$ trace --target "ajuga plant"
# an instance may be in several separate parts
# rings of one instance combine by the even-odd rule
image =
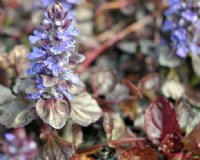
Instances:
[[[199,27],[200,21],[199,16],[200,18],[200,4],[198,0],[169,0],[169,7],[165,12],[166,19],[163,25],[162,29],[163,31],[168,33],[169,34],[172,47],[176,50],[176,54],[181,57],[186,57],[189,53],[195,55],[199,55],[200,53],[200,48],[199,44],[200,32]]]
[[[65,124],[66,120],[70,117],[80,124],[84,124],[78,121],[77,115],[73,114],[75,109],[78,109],[72,104],[77,102],[77,97],[80,97],[80,94],[89,96],[85,91],[84,85],[79,78],[79,75],[75,73],[75,69],[78,64],[84,61],[85,57],[81,54],[75,53],[75,47],[76,43],[75,38],[78,34],[77,30],[73,24],[72,19],[69,19],[67,14],[60,3],[55,3],[47,8],[47,10],[45,13],[45,19],[43,20],[41,28],[35,30],[33,35],[29,37],[30,42],[35,45],[32,51],[29,55],[29,58],[31,62],[30,67],[27,71],[27,73],[32,80],[36,87],[36,89],[32,92],[27,95],[29,100],[36,101],[36,110],[40,118],[46,123],[57,129],[62,128]],[[88,124],[96,120],[101,116],[101,111],[94,100],[93,100],[98,113],[100,114],[91,120],[88,120],[88,116],[86,116],[87,125]],[[91,110],[95,110],[93,107]],[[82,108],[83,110],[86,108]],[[79,118],[82,119],[83,117]]]

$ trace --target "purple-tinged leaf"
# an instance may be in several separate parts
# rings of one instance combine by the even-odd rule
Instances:
[[[69,118],[70,110],[70,104],[66,101],[64,99],[60,100],[52,99],[42,100],[44,99],[39,99],[37,103],[36,104],[36,110],[40,118],[46,123],[57,129],[58,129],[62,128],[65,124],[67,119]]]
[[[70,159],[74,153],[74,148],[73,144],[70,143],[65,140],[57,135],[58,134],[54,132],[56,131],[51,131],[47,129],[46,129],[40,136],[44,144],[43,145],[40,150],[40,152],[39,156],[41,159],[48,160],[70,160]]]

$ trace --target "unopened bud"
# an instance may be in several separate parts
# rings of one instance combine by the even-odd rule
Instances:
[[[52,19],[62,19],[64,13],[63,12],[63,8],[60,3],[56,3],[52,5],[53,6],[48,7],[47,11],[48,15],[49,18]]]

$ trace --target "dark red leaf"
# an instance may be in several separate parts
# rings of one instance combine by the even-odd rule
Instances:
[[[148,137],[154,144],[159,144],[161,140],[163,140],[168,133],[175,133],[178,135],[180,135],[181,131],[178,122],[176,112],[173,106],[169,101],[162,97],[158,97],[157,99],[152,102],[146,111],[145,116],[145,118],[144,127]]]

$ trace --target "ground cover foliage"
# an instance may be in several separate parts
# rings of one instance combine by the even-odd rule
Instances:
[[[196,160],[200,159],[200,40],[200,2],[196,0],[27,0],[0,0],[0,160],[7,160]]]

